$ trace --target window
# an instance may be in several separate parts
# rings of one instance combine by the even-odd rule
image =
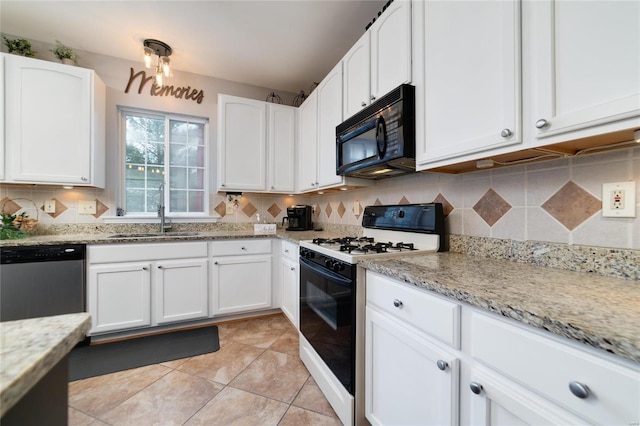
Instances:
[[[122,110],[124,148],[124,204],[127,215],[155,215],[158,211],[160,192],[160,186],[164,181],[166,189],[164,203],[166,213],[176,216],[188,216],[208,214],[207,167],[207,121],[199,118],[168,115],[129,110]]]

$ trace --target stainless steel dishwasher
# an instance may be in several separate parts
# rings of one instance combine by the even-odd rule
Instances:
[[[0,321],[6,321],[81,312],[85,312],[85,245],[76,244],[72,245],[26,246],[0,247]]]

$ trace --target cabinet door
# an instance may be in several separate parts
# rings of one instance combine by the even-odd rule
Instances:
[[[371,39],[371,100],[374,100],[386,94],[401,84],[411,82],[411,37],[412,33],[411,24],[411,0],[396,0],[391,4],[371,27],[369,31]]]
[[[256,256],[238,256],[218,257],[212,259],[211,302],[213,309],[212,315],[218,315],[257,310],[271,307],[271,255],[258,255]]]
[[[298,262],[295,262],[289,259],[283,258],[281,261],[281,270],[282,288],[281,293],[282,297],[281,308],[284,313],[298,330],[299,326],[299,267]]]
[[[370,98],[371,94],[370,89],[371,76],[370,65],[370,33],[366,32],[347,53],[342,60],[343,66],[343,104],[344,109],[343,114],[343,118],[345,119],[355,114],[370,103]]]
[[[365,416],[374,425],[444,425],[456,424],[458,419],[458,389],[459,363],[457,359],[402,326],[398,323],[374,309],[366,307],[365,362]],[[445,370],[440,370],[439,363]]]
[[[640,116],[640,34],[638,28],[638,18],[640,14],[640,1],[592,1],[580,2],[547,0],[531,2],[532,12],[530,19],[532,30],[531,44],[533,53],[531,64],[534,76],[532,94],[534,98],[533,116],[526,125],[531,126],[540,144],[570,140],[571,134],[561,138],[547,138],[574,130],[610,123],[626,118]],[[632,124],[622,123],[620,128],[638,127],[640,122],[636,119]],[[546,120],[547,125],[542,127],[537,129],[538,120]],[[592,133],[602,133],[596,127]],[[606,131],[619,130],[615,128],[610,128]]]
[[[317,173],[318,152],[317,151],[317,95],[318,93],[316,88],[299,108],[299,120],[298,163],[297,173],[298,177],[298,190],[302,192],[316,189],[318,184]]]
[[[89,334],[120,330],[147,326],[151,326],[151,311],[150,307],[151,285],[150,263],[134,262],[119,264],[107,264],[89,267],[87,296],[88,300],[88,308],[92,318],[92,328]]]
[[[463,384],[462,392],[467,392],[471,395],[470,404],[470,424],[474,425],[501,426],[534,425],[577,425],[586,424],[585,420],[577,417],[560,408],[493,372],[480,368],[472,369],[471,382]]]
[[[218,187],[219,191],[244,190],[264,191],[266,187],[266,103],[259,101],[225,95],[218,95]]]
[[[91,177],[92,105],[92,70],[12,55],[7,55],[5,59],[6,121],[6,139],[11,142],[8,146],[8,156],[11,166],[11,180],[17,182],[75,184],[90,184]]]
[[[207,271],[208,259],[190,259],[188,260],[164,261],[156,265],[156,275],[154,283],[154,315],[155,323],[160,324],[193,319],[204,318],[208,316],[208,276]]]
[[[268,190],[271,192],[283,192],[292,193],[295,189],[295,182],[294,175],[295,165],[296,119],[296,108],[273,104],[267,105],[269,119],[268,123],[269,171],[269,185]]]
[[[453,163],[462,159],[450,160],[465,155],[521,143],[521,47],[520,1],[516,0],[496,1],[432,1],[422,3],[418,9],[418,21],[423,27],[417,34],[423,34],[420,63],[423,67],[424,77],[416,86],[417,97],[425,97],[417,101],[417,123],[424,123],[424,135],[417,129],[416,153],[419,166],[445,160]],[[420,101],[424,103],[424,112],[419,105]]]
[[[340,62],[334,68],[323,80],[316,90],[318,93],[318,176],[319,186],[322,187],[339,184],[343,181],[342,176],[336,175],[336,126],[342,122],[342,63]]]

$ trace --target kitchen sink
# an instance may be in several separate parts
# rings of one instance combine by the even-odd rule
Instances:
[[[161,233],[139,233],[121,234],[117,234],[109,236],[108,238],[118,239],[125,238],[149,238],[168,237],[166,238],[173,237],[178,237],[195,236],[199,235],[199,232],[169,232]]]

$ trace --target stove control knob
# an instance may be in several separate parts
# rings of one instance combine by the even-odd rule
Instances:
[[[328,259],[323,263],[325,263],[325,267],[330,268],[328,269],[332,269],[333,265],[334,264],[332,260]]]
[[[333,266],[333,270],[337,272],[343,271],[345,268],[344,264],[340,262],[335,262],[335,264]]]

